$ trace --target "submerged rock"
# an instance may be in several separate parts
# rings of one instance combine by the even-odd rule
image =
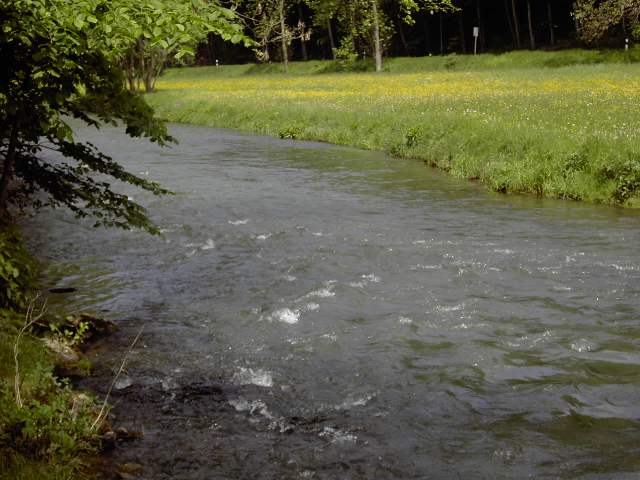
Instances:
[[[125,463],[118,466],[117,469],[116,474],[118,478],[125,479],[129,479],[139,477],[143,474],[143,466],[137,463]]]
[[[53,288],[49,289],[49,293],[57,294],[70,293],[77,291],[77,289],[72,287],[56,287],[58,288]]]

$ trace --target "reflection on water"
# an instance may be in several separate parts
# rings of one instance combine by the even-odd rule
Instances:
[[[305,143],[282,141],[196,127],[175,127],[174,132],[182,144],[169,150],[126,139],[111,130],[84,134],[135,172],[144,172],[178,194],[162,198],[140,197],[163,230],[163,237],[79,227],[61,212],[41,215],[26,227],[35,249],[51,262],[50,282],[79,289],[60,297],[73,309],[101,310],[121,323],[121,331],[98,355],[101,367],[89,384],[102,392],[140,323],[146,323],[145,335],[131,357],[126,384],[114,393],[116,421],[144,431],[145,437],[113,452],[116,462],[140,461],[149,479],[308,478],[633,478],[640,470],[640,349],[640,216],[638,212],[579,204],[489,194],[474,184],[456,182],[415,162],[388,158],[379,154]]]

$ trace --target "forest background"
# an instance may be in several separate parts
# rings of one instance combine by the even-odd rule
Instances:
[[[248,33],[256,42],[259,48],[231,44],[213,33],[198,48],[196,63],[203,65],[244,63],[254,61],[256,51],[258,60],[265,62],[281,62],[285,60],[337,59],[341,60],[374,59],[376,51],[374,26],[378,25],[381,53],[385,56],[421,56],[497,52],[519,49],[560,49],[584,46],[621,48],[633,44],[639,11],[638,2],[634,0],[456,0],[441,2],[414,0],[349,1],[334,0],[234,0],[223,3],[238,13]],[[287,44],[286,55],[281,47],[283,42]]]

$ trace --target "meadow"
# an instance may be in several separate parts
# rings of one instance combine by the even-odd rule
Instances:
[[[159,80],[157,92],[146,97],[160,115],[170,121],[231,128],[285,138],[313,140],[389,152],[393,155],[420,159],[459,178],[481,181],[493,190],[506,193],[528,193],[540,196],[640,207],[640,64],[633,62],[638,53],[570,51],[561,53],[522,52],[500,55],[433,57],[387,60],[383,74],[370,73],[366,62],[346,66],[337,62],[309,62],[293,64],[289,76],[279,72],[279,65],[203,67],[171,69]]]

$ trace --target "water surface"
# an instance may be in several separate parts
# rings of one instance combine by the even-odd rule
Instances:
[[[97,311],[117,321],[122,329],[98,354],[97,376],[85,384],[104,393],[129,343],[143,323],[146,328],[114,393],[116,423],[144,432],[144,437],[112,452],[114,462],[139,461],[148,479],[359,479],[636,478],[640,468],[640,257],[640,215],[634,211],[574,203],[495,195],[474,184],[455,181],[414,161],[393,159],[381,154],[308,143],[284,141],[192,126],[172,126],[181,144],[169,150],[129,139],[111,129],[81,132],[132,171],[171,188],[177,195],[157,198],[130,189],[130,194],[145,205],[165,235],[159,239],[141,233],[94,229],[60,212],[42,214],[26,227],[35,249],[50,262],[49,283],[78,288],[76,293],[51,299],[72,309]]]

